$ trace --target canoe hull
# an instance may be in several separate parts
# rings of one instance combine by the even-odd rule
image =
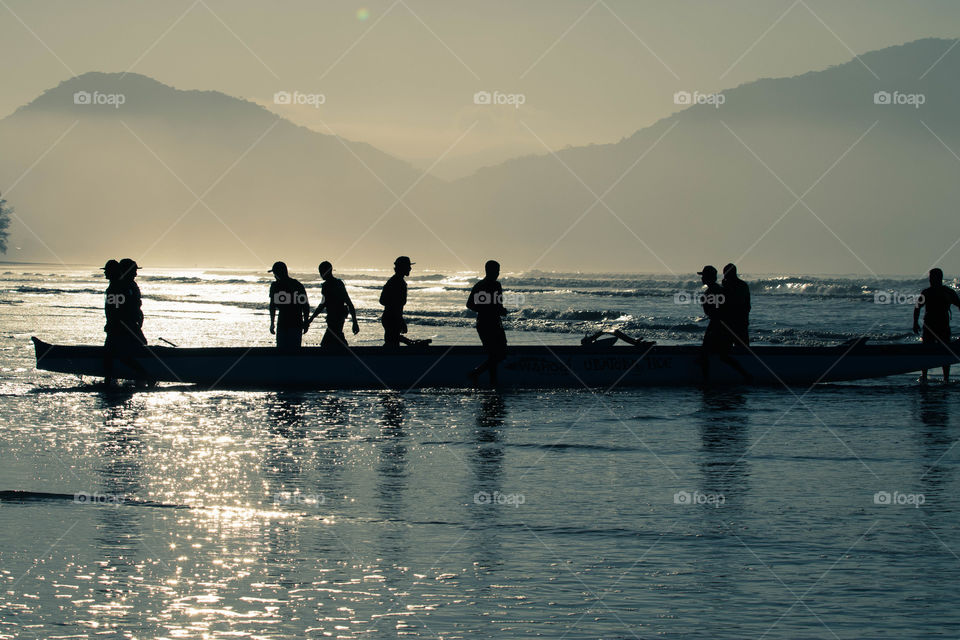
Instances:
[[[298,387],[320,389],[399,389],[471,386],[467,373],[486,359],[482,348],[469,346],[435,347],[355,347],[344,353],[310,346],[289,354],[267,347],[169,348],[148,347],[133,357],[112,360],[115,378],[137,379],[136,363],[152,380],[226,388],[263,387]],[[618,347],[542,346],[513,346],[499,370],[499,386],[506,388],[599,388],[694,385],[704,384],[698,346]],[[731,355],[753,378],[754,384],[804,386],[820,383],[884,377],[957,363],[960,346],[956,341],[948,348],[932,348],[921,345],[862,345],[855,347],[789,347],[759,346]],[[34,337],[38,369],[72,374],[103,377],[105,373],[105,352],[102,346],[53,346]],[[730,366],[714,357],[710,365],[710,385],[742,384],[744,378]]]

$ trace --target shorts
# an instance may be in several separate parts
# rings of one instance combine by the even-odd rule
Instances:
[[[949,344],[951,337],[951,331],[949,323],[941,323],[929,324],[925,321],[923,325],[922,340],[923,344],[944,345]]]
[[[295,350],[301,348],[302,337],[303,333],[301,328],[293,327],[295,328],[280,328],[276,329],[276,344],[279,349],[284,350]]]
[[[320,347],[333,348],[345,347],[347,344],[343,328],[346,318],[345,316],[333,316],[327,315],[326,320],[327,328],[323,336]]]
[[[718,354],[725,354],[729,352],[734,344],[730,333],[725,328],[721,327],[708,326],[704,336],[702,345],[704,350],[709,353]]]
[[[400,346],[400,337],[402,332],[403,324],[402,318],[387,316],[381,317],[381,323],[384,328],[384,340],[385,346]]]
[[[139,351],[142,347],[146,345],[146,340],[144,335],[139,327],[120,324],[114,326],[107,334],[105,341],[105,348],[110,355],[121,355]]]
[[[477,331],[481,341],[490,359],[498,362],[506,358],[507,341],[503,327],[499,322],[493,323],[484,323],[478,322],[477,327]]]

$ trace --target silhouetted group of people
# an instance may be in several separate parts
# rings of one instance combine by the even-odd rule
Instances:
[[[327,261],[320,263],[318,270],[322,279],[320,303],[311,316],[308,296],[302,283],[290,276],[286,264],[278,260],[270,270],[275,279],[269,291],[270,333],[276,335],[277,347],[285,350],[296,349],[301,346],[302,338],[318,315],[325,312],[326,330],[319,346],[329,348],[345,348],[347,344],[343,326],[348,316],[352,318],[352,333],[357,334],[360,330],[355,307],[342,280],[333,276],[333,265]],[[407,301],[407,284],[404,278],[409,275],[413,264],[408,256],[399,256],[394,263],[394,274],[383,286],[380,297],[380,303],[384,308],[381,318],[381,323],[384,329],[384,344],[388,347],[398,347],[401,343],[410,345],[425,344],[430,340],[412,340],[406,337],[407,327],[403,317],[403,311]]]
[[[703,339],[701,361],[705,381],[709,380],[711,355],[737,370],[747,383],[751,381],[751,376],[730,354],[736,348],[749,348],[749,315],[751,307],[749,286],[738,276],[736,266],[731,263],[723,267],[723,279],[718,283],[718,270],[709,264],[698,272],[705,287],[701,298],[704,314],[710,320]],[[950,315],[951,305],[960,308],[960,296],[954,289],[943,284],[943,271],[937,267],[929,271],[929,286],[921,292],[914,307],[913,318],[913,333],[921,335],[923,344],[935,347],[948,347],[951,339]],[[943,366],[943,381],[949,382],[950,365]],[[922,370],[920,382],[927,382],[928,370]],[[922,309],[924,314],[922,327],[919,321]]]
[[[718,270],[710,264],[697,273],[705,287],[705,291],[701,294],[702,308],[709,321],[703,340],[703,353],[700,359],[705,380],[709,380],[710,370],[710,356],[715,356],[738,371],[747,383],[752,378],[741,365],[729,355],[734,347],[748,348],[749,344],[749,315],[751,306],[749,285],[738,277],[736,265],[729,263],[724,267],[722,281],[718,282]]]
[[[334,276],[332,263],[325,261],[317,267],[322,279],[321,301],[311,316],[307,291],[302,283],[290,276],[286,263],[277,261],[269,272],[275,276],[269,292],[270,332],[276,335],[277,348],[288,351],[298,349],[302,343],[302,338],[318,315],[325,312],[326,328],[320,347],[332,349],[344,349],[348,346],[344,328],[347,317],[352,318],[352,331],[355,336],[360,331],[355,307],[342,280]],[[481,373],[488,372],[492,385],[497,382],[497,366],[506,356],[507,341],[501,318],[508,313],[503,306],[503,292],[499,280],[500,264],[492,260],[485,264],[485,276],[473,288],[467,301],[467,308],[477,313],[477,329],[488,358],[468,375],[477,382]],[[410,275],[414,263],[406,256],[399,256],[394,262],[394,273],[382,287],[378,302],[383,308],[380,320],[384,333],[384,347],[395,348],[401,345],[423,346],[431,343],[430,339],[413,340],[407,337],[408,328],[404,317],[408,288],[405,278]]]
[[[321,301],[312,315],[306,290],[302,283],[291,277],[285,262],[277,261],[268,272],[275,276],[269,291],[270,334],[275,334],[277,348],[288,352],[300,348],[303,336],[319,314],[325,313],[326,329],[319,346],[329,349],[346,349],[345,323],[348,317],[352,319],[352,334],[360,332],[356,309],[342,280],[333,275],[333,265],[326,260],[317,267],[321,278]],[[749,319],[751,301],[749,285],[739,278],[735,264],[726,264],[721,276],[715,267],[707,265],[698,273],[705,288],[700,299],[708,324],[703,339],[700,360],[705,381],[709,381],[711,360],[716,359],[738,371],[746,383],[752,381],[751,376],[731,354],[749,349]],[[141,293],[136,281],[138,266],[134,260],[125,258],[119,261],[110,259],[102,269],[108,282],[104,308],[106,319],[105,366],[107,382],[112,382],[113,360],[119,360],[138,371],[143,370],[133,357],[147,342],[142,330],[143,320]],[[476,384],[481,374],[488,373],[491,384],[496,385],[498,366],[507,356],[507,341],[502,319],[509,313],[503,304],[503,290],[499,281],[500,263],[490,259],[485,265],[485,275],[471,289],[465,306],[476,314],[476,328],[487,358],[468,374]],[[960,307],[960,297],[954,289],[943,284],[943,272],[936,268],[929,271],[930,286],[922,291],[914,310],[913,332],[921,335],[923,344],[947,346],[951,339],[950,306]],[[394,273],[383,286],[379,297],[385,348],[398,348],[401,344],[419,346],[430,344],[430,339],[415,340],[408,338],[404,312],[408,290],[405,278],[410,275],[413,263],[406,255],[394,260]],[[639,345],[640,341],[615,333],[632,344]],[[948,381],[950,366],[943,367],[944,381]],[[920,381],[928,380],[924,369]],[[919,317],[925,308],[922,327]]]

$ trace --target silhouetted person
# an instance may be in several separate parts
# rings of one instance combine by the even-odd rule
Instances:
[[[466,304],[468,309],[477,313],[476,329],[487,354],[487,360],[469,373],[475,385],[481,373],[488,370],[491,386],[497,385],[497,366],[506,357],[507,341],[501,319],[507,312],[503,305],[503,291],[498,279],[500,272],[500,264],[492,259],[485,263],[485,277],[476,283],[472,289]]]
[[[314,313],[308,320],[308,325],[321,313],[326,310],[326,321],[327,327],[321,342],[321,347],[346,347],[347,343],[343,328],[348,313],[352,318],[352,331],[355,336],[360,331],[355,308],[350,298],[343,281],[333,276],[331,262],[325,261],[320,263],[318,269],[323,281],[321,288],[322,299]]]
[[[103,269],[105,277],[109,282],[105,295],[104,307],[106,322],[104,328],[106,334],[104,364],[106,385],[112,385],[114,381],[114,361],[118,360],[134,371],[138,380],[146,380],[147,376],[141,365],[134,359],[138,351],[147,343],[142,330],[143,320],[141,294],[135,279],[138,266],[132,259],[126,258],[119,262],[112,259],[107,261]]]
[[[943,271],[938,268],[934,268],[929,271],[930,287],[923,290],[915,306],[913,318],[913,330],[915,334],[921,333],[919,319],[922,308],[926,308],[923,321],[922,332],[922,340],[924,344],[948,346],[951,338],[950,317],[950,308],[952,304],[960,308],[960,298],[955,290],[943,284]],[[944,384],[949,381],[950,365],[942,367]],[[923,369],[921,373],[921,382],[927,382],[927,370]]]
[[[114,259],[109,259],[103,268],[104,276],[109,282],[105,295],[104,311],[105,315],[105,321],[104,332],[106,333],[104,362],[105,378],[104,383],[109,386],[114,383],[113,374],[113,358],[118,350],[118,341],[122,339],[120,334],[123,330],[119,318],[120,311],[119,306],[121,291],[119,275],[119,262]]]
[[[702,305],[703,311],[709,322],[703,338],[703,345],[706,350],[712,353],[727,353],[731,345],[730,333],[725,326],[721,313],[725,298],[724,290],[718,282],[718,270],[709,264],[696,274],[701,276],[701,280],[705,287],[702,297]]]
[[[718,274],[717,269],[711,265],[707,265],[698,274],[706,288],[702,295],[702,305],[703,311],[709,321],[702,343],[702,353],[700,359],[705,383],[709,381],[711,356],[715,356],[738,372],[746,382],[752,382],[752,377],[730,354],[735,338],[726,313],[727,308],[726,290],[717,282]]]
[[[384,330],[384,342],[386,347],[397,347],[402,342],[409,345],[414,343],[403,335],[407,332],[407,326],[403,318],[403,310],[407,300],[407,284],[404,278],[410,274],[412,263],[409,257],[401,256],[394,261],[394,274],[385,284],[382,289],[379,302],[384,308],[381,320]]]
[[[129,337],[133,346],[142,346],[147,344],[142,328],[144,320],[141,292],[135,279],[137,275],[138,266],[136,262],[129,258],[124,258],[118,262],[118,274],[120,290],[122,296],[119,300],[119,312],[118,317],[123,328]]]
[[[270,287],[270,333],[275,334],[277,347],[284,350],[295,350],[301,346],[302,336],[308,329],[310,310],[306,290],[300,282],[290,277],[285,262],[277,261],[269,272],[274,274],[275,280]]]
[[[723,270],[723,278],[721,285],[725,299],[722,308],[723,319],[731,334],[734,346],[748,347],[749,343],[749,314],[751,309],[749,285],[738,277],[736,266],[731,263],[726,265]]]

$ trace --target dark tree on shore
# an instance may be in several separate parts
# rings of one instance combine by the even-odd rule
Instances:
[[[11,216],[14,211],[13,207],[9,206],[6,200],[2,198],[2,194],[0,194],[0,253],[6,253],[7,249],[7,242],[9,234],[7,230],[11,220]]]

